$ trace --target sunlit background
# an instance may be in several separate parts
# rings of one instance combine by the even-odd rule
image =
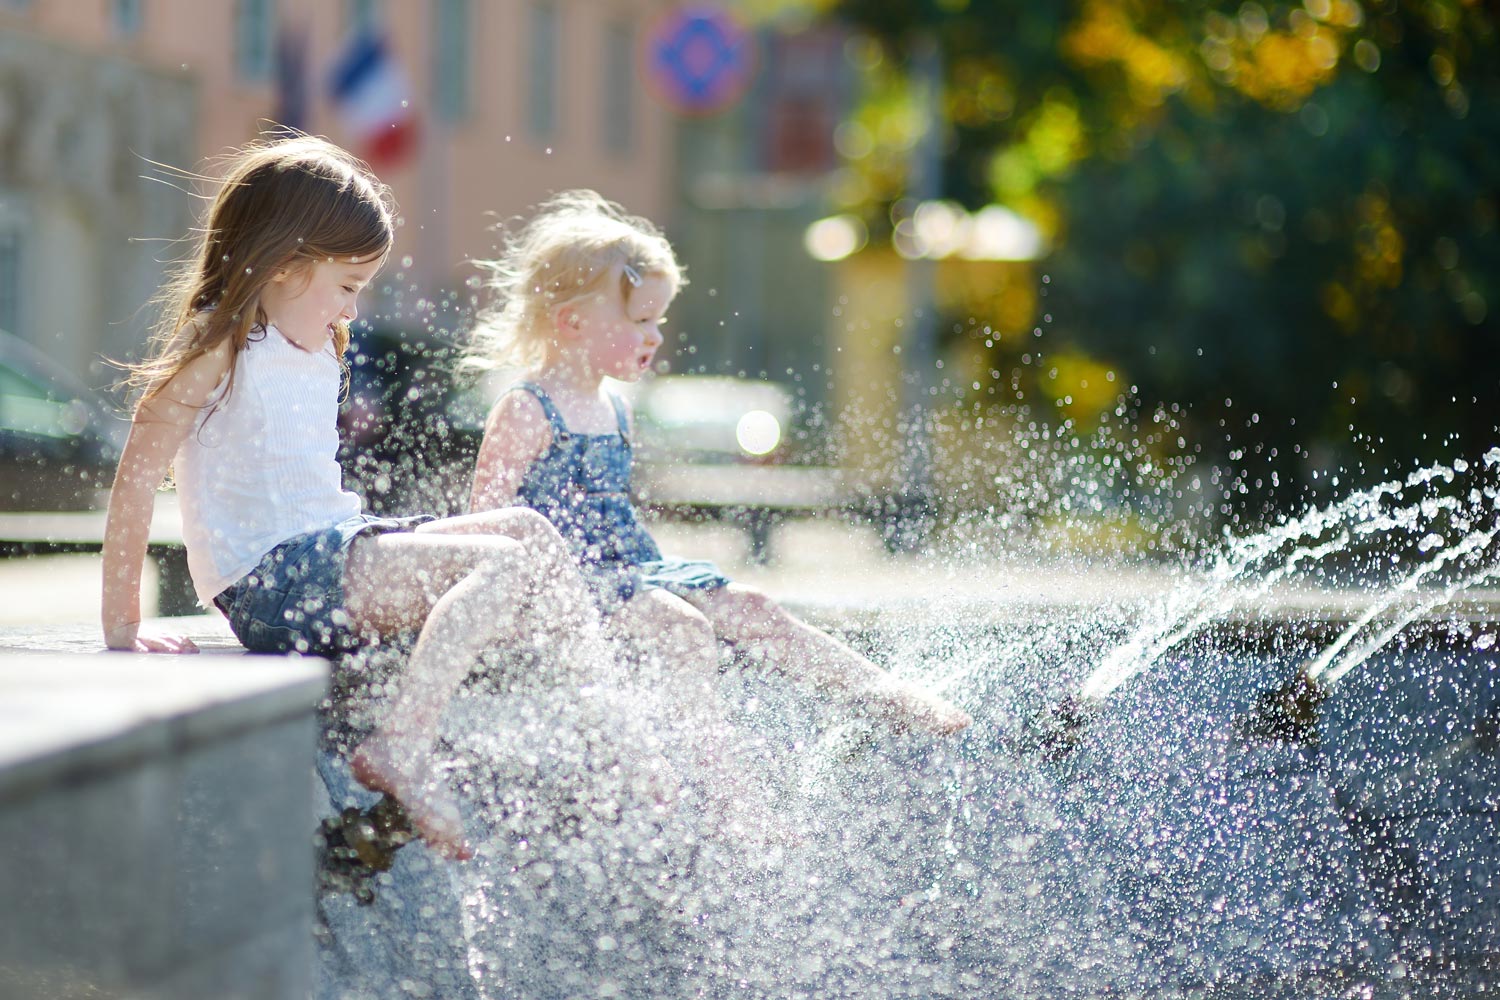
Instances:
[[[460,379],[453,368],[503,231],[553,190],[590,186],[665,227],[690,278],[670,313],[659,372],[634,387],[636,488],[667,554],[704,557],[970,712],[975,724],[950,740],[886,731],[754,668],[755,648],[725,652],[720,686],[750,752],[718,761],[773,790],[788,837],[754,841],[729,822],[612,785],[679,733],[720,732],[717,720],[658,712],[649,672],[605,696],[495,651],[465,689],[446,741],[482,856],[452,872],[411,847],[359,897],[320,881],[316,976],[340,996],[496,995],[1441,998],[1493,994],[1500,977],[1500,590],[1500,241],[1500,52],[1496,6],[1472,0],[741,0],[0,0],[0,529],[0,630],[13,637],[0,728],[50,750],[77,725],[91,767],[102,710],[139,704],[165,767],[121,795],[87,798],[73,772],[11,769],[0,819],[0,901],[0,996],[17,968],[57,997],[56,969],[179,976],[252,946],[262,966],[226,960],[228,986],[170,994],[266,997],[276,976],[311,976],[310,831],[261,802],[298,799],[309,738],[248,734],[216,699],[206,712],[250,751],[208,744],[196,784],[182,778],[181,749],[211,730],[147,700],[172,670],[201,682],[299,667],[225,647],[199,658],[96,656],[103,499],[128,409],[106,360],[139,357],[160,279],[178,258],[218,153],[287,127],[326,135],[369,159],[401,204],[397,248],[361,308],[341,422],[345,476],[374,512],[462,511],[483,416],[508,377]],[[336,743],[401,680],[361,655],[337,663],[323,711],[323,814],[362,800],[336,773]],[[182,549],[166,497],[145,610],[166,611]],[[167,920],[146,905],[177,893],[210,916]],[[680,742],[685,776],[717,785],[695,743]],[[240,844],[264,826],[282,838],[282,857]],[[240,930],[260,917],[281,937]]]
[[[494,255],[508,226],[553,190],[589,185],[666,227],[691,279],[670,314],[662,377],[640,389],[644,474],[684,462],[739,466],[735,497],[873,523],[889,550],[920,549],[955,523],[987,520],[1064,549],[1190,552],[1224,527],[1250,529],[1427,462],[1477,456],[1496,440],[1500,366],[1490,306],[1496,292],[1496,36],[1490,9],[1470,2],[1146,3],[1007,4],[994,0],[743,0],[739,3],[349,0],[314,3],[101,0],[0,6],[0,59],[6,138],[0,158],[0,328],[6,329],[5,445],[63,470],[64,487],[15,471],[6,507],[99,504],[73,487],[107,477],[121,403],[107,359],[139,357],[157,281],[178,255],[213,155],[286,125],[325,134],[372,160],[402,204],[398,247],[364,307],[344,421],[349,479],[376,510],[460,510],[480,419],[497,385],[456,382],[449,364],[477,305],[477,260]],[[796,506],[774,479],[798,465],[836,473],[842,489]],[[68,400],[36,382],[83,381]]]
[[[493,386],[457,382],[448,364],[478,300],[474,261],[497,253],[504,230],[550,191],[587,185],[660,222],[675,242],[690,279],[672,310],[661,378],[639,390],[645,481],[680,462],[756,469],[769,484],[796,467],[835,471],[840,493],[807,506],[871,523],[890,550],[921,549],[957,523],[1005,524],[1007,537],[1046,538],[1050,547],[1190,552],[1224,528],[1247,530],[1428,462],[1475,456],[1497,440],[1500,356],[1494,343],[1499,62],[1491,8],[1462,0],[1012,4],[997,0],[18,0],[0,5],[0,329],[5,330],[4,434],[54,439],[47,462],[66,471],[63,493],[107,475],[122,403],[105,360],[136,357],[214,155],[285,126],[327,135],[368,158],[393,188],[402,212],[397,250],[370,294],[352,354],[350,400],[344,417],[349,479],[377,510],[462,509],[464,473]],[[7,473],[9,508],[98,504],[98,494],[61,496],[34,469]]]

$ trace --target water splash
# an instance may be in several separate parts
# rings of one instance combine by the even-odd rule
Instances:
[[[1349,587],[1372,582],[1359,599],[1365,606],[1339,637],[1307,665],[1308,678],[1331,684],[1398,635],[1405,626],[1451,603],[1456,596],[1493,581],[1500,572],[1491,549],[1500,527],[1496,520],[1497,487],[1482,476],[1500,463],[1500,448],[1489,450],[1479,471],[1464,460],[1422,468],[1401,479],[1382,483],[1246,538],[1229,538],[1207,571],[1168,593],[1136,632],[1106,655],[1102,664],[1082,683],[1080,695],[1095,704],[1209,625],[1239,609],[1275,604],[1288,584],[1327,586],[1331,581]],[[1374,581],[1361,581],[1357,557],[1362,549],[1390,562]],[[1460,568],[1469,572],[1456,579],[1443,579]],[[1466,489],[1459,480],[1474,480]]]
[[[1396,996],[1409,985],[1485,982],[1485,972],[1446,972],[1500,955],[1494,934],[1461,921],[1495,902],[1482,888],[1500,863],[1486,839],[1493,826],[1494,637],[1487,629],[1459,649],[1403,645],[1410,626],[1456,617],[1455,605],[1495,579],[1497,448],[1480,463],[1427,467],[1221,545],[1206,565],[1134,608],[1102,603],[1032,608],[997,616],[942,602],[850,631],[849,637],[899,672],[932,680],[977,716],[973,731],[944,744],[873,728],[736,663],[724,682],[744,737],[739,778],[764,786],[788,838],[744,836],[712,805],[726,790],[691,754],[691,720],[664,704],[659,684],[620,684],[584,707],[544,690],[476,687],[452,716],[448,741],[483,849],[477,863],[457,869],[467,973],[481,995],[738,996],[1146,995],[1243,997]],[[1019,753],[1015,739],[1030,705],[1059,693],[1081,693],[1088,706],[1058,754]],[[1287,725],[1260,734],[1237,725],[1267,688],[1309,683],[1316,696],[1291,704]],[[666,804],[650,776],[676,775],[681,795]],[[1266,641],[1267,648],[1229,649],[1226,632]]]

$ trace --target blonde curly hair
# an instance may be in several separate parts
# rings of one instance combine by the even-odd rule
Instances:
[[[497,259],[472,261],[488,277],[482,286],[490,303],[480,310],[463,363],[469,367],[532,366],[543,360],[556,310],[602,290],[610,280],[616,281],[622,298],[647,275],[666,278],[674,295],[686,280],[669,242],[653,222],[631,214],[592,190],[570,190],[555,195],[537,206],[531,219],[506,239],[503,254]]]

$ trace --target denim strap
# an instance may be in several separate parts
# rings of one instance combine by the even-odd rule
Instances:
[[[555,439],[561,440],[571,436],[566,424],[560,412],[548,395],[539,385],[529,381],[520,381],[508,387],[502,395],[519,389],[527,392],[533,395],[541,406],[552,430]]]
[[[628,444],[630,443],[629,422],[624,402],[618,395],[612,392],[605,392],[616,414],[620,437]]]

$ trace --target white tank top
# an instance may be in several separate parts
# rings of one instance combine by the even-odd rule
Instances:
[[[233,387],[226,401],[205,409],[175,456],[174,465],[189,570],[197,596],[207,606],[218,593],[250,571],[277,544],[301,533],[327,528],[361,512],[360,497],[342,488],[341,470],[336,459],[338,445],[337,418],[341,371],[331,345],[316,353],[303,351],[273,328],[251,334],[251,340],[235,360]]]

